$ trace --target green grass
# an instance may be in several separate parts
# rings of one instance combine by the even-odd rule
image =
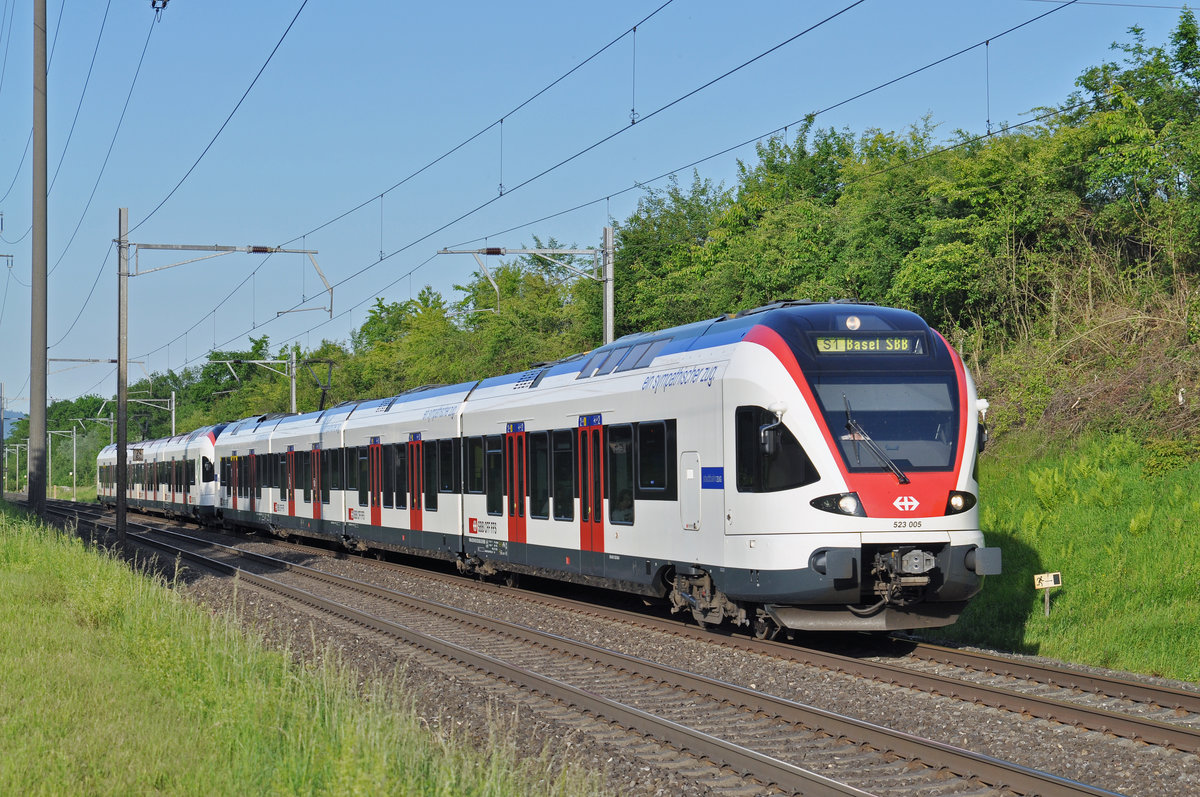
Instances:
[[[1118,433],[1055,445],[1031,437],[1010,439],[991,449],[981,461],[981,523],[989,543],[1003,548],[1003,575],[987,578],[983,591],[955,626],[938,632],[940,636],[1067,660],[1194,681],[1200,680],[1200,489],[1200,460],[1195,443],[1153,442]],[[1032,586],[1035,573],[1061,571],[1064,586],[1053,590],[1050,617],[1045,616],[1042,594]]]
[[[75,538],[33,523],[4,506],[0,518],[0,737],[0,794],[370,794],[495,795],[596,793],[596,783],[571,769],[560,775],[548,754],[538,761],[520,762],[509,742],[517,730],[497,722],[491,744],[482,749],[424,728],[403,696],[402,682],[361,686],[335,663],[306,668],[244,636],[232,618],[212,617],[176,595],[161,582],[94,551]]]

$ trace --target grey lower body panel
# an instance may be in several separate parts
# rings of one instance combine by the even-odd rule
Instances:
[[[845,606],[789,606],[767,605],[763,607],[769,616],[781,627],[795,630],[812,631],[893,631],[946,626],[955,623],[966,606],[966,601],[956,602],[924,602],[907,609],[886,606],[877,612],[866,617],[854,614]]]

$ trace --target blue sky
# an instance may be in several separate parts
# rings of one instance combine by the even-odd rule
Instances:
[[[133,242],[311,248],[334,287],[334,320],[317,310],[276,315],[280,310],[321,306],[320,281],[303,255],[229,255],[130,280],[130,338],[131,378],[202,363],[210,348],[245,349],[248,334],[315,348],[323,339],[347,341],[376,296],[402,301],[429,284],[450,298],[477,267],[470,255],[434,256],[438,248],[531,247],[533,235],[581,247],[597,245],[608,218],[625,219],[636,205],[642,183],[777,129],[983,41],[969,52],[818,116],[819,127],[904,131],[928,114],[940,140],[1030,118],[1032,109],[1063,102],[1081,70],[1118,56],[1109,46],[1140,25],[1149,44],[1164,44],[1181,14],[1177,4],[1014,0],[882,0],[722,2],[711,0],[576,2],[336,3],[325,0],[170,0],[156,23],[150,0],[47,0],[52,53],[49,71],[49,357],[106,359],[116,355],[116,252],[118,207],[129,207]],[[2,292],[0,375],[14,409],[28,410],[31,154],[26,152],[32,116],[32,3],[5,0],[0,25],[0,253],[13,255]],[[113,366],[50,363],[50,398],[116,393]],[[739,159],[753,159],[751,144],[697,165],[700,176],[731,185]],[[184,258],[146,251],[140,260],[143,271]],[[680,98],[810,28],[808,32],[685,99]],[[522,108],[527,100],[617,38],[610,47]],[[399,182],[478,133],[477,138],[397,188]],[[611,139],[540,177],[536,176],[615,133]]]

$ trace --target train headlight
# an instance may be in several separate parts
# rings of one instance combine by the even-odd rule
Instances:
[[[960,513],[968,510],[974,507],[977,501],[976,497],[971,493],[959,491],[952,491],[949,496],[945,512],[946,516]]]
[[[820,510],[850,516],[865,517],[865,513],[862,508],[861,502],[856,493],[845,493],[819,497],[809,502],[813,507]]]

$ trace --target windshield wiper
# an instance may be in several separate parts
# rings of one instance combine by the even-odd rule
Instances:
[[[843,394],[845,404],[846,422],[845,429],[852,434],[851,438],[855,443],[855,454],[858,458],[858,442],[863,442],[866,446],[884,466],[894,474],[900,484],[909,484],[910,480],[894,461],[886,454],[853,417],[850,403],[847,396]]]

